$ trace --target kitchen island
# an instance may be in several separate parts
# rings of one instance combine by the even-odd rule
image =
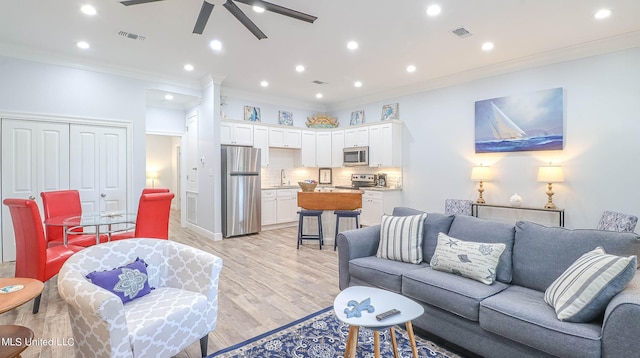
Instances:
[[[325,241],[325,245],[332,244],[335,238],[335,219],[334,210],[354,210],[362,207],[362,199],[363,191],[359,190],[327,188],[321,188],[311,192],[298,192],[298,206],[303,209],[312,210],[323,210],[322,220],[323,222],[323,234]],[[317,223],[315,218],[304,218],[304,234],[317,234]],[[355,219],[349,218],[341,218],[339,231],[348,230],[355,228]]]

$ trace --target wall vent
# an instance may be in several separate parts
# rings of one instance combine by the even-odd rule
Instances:
[[[197,197],[192,193],[187,192],[186,199],[187,199],[186,208],[186,220],[191,223],[196,224],[197,224]]]
[[[327,84],[328,83],[318,80],[314,80],[313,83],[319,85]]]
[[[146,38],[147,37],[131,33],[124,31],[119,31],[119,33],[118,34],[123,37],[131,39],[136,40],[144,41]]]
[[[460,38],[464,38],[468,37],[472,35],[468,30],[462,27],[458,28],[450,31],[452,32],[452,33]]]

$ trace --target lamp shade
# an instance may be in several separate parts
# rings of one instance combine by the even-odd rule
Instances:
[[[490,167],[486,166],[474,166],[472,169],[471,176],[471,180],[476,181],[487,181],[491,179],[491,174]]]
[[[550,183],[557,182],[563,182],[564,178],[563,171],[561,166],[555,166],[549,165],[551,166],[540,166],[538,173],[537,181]]]

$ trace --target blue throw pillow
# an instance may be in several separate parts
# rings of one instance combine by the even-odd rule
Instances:
[[[105,289],[115,294],[125,303],[134,299],[141,297],[150,293],[151,289],[148,282],[148,277],[146,268],[147,264],[141,258],[137,258],[134,262],[111,270],[107,270],[99,272],[95,271],[85,275],[92,283]]]

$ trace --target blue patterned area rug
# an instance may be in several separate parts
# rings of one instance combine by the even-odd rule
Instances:
[[[246,341],[211,354],[206,358],[283,358],[335,358],[344,356],[344,351],[349,330],[349,326],[339,321],[333,312],[333,308],[329,307],[296,321]],[[416,336],[416,341],[419,358],[460,358],[460,356],[441,347],[432,342]],[[373,357],[373,331],[361,327],[358,342],[357,357]],[[400,357],[405,358],[413,357],[407,332],[400,327],[396,327],[396,337],[398,344],[398,350]],[[389,331],[385,330],[380,332],[381,357],[393,357]]]

